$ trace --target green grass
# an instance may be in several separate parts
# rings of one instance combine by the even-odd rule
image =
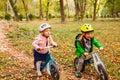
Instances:
[[[101,42],[105,50],[103,54],[103,51],[100,55],[105,64],[109,75],[112,79],[116,79],[116,80],[120,79],[120,53],[120,23],[119,21],[115,21],[107,20],[106,21],[100,20],[94,22],[89,20],[83,21],[69,21],[64,24],[60,24],[60,22],[58,19],[54,19],[47,22],[52,26],[51,34],[55,42],[56,41],[58,45],[58,47],[51,50],[51,51],[53,54],[53,56],[58,63],[59,64],[65,65],[68,69],[68,66],[71,70],[73,67],[73,61],[75,57],[74,52],[75,50],[74,45],[74,41],[75,37],[79,32],[80,34],[80,25],[83,25],[84,23],[88,23],[93,25],[95,30],[94,34],[96,39]],[[30,22],[30,21],[28,22],[14,22],[14,25],[17,25],[14,27],[14,31],[13,29],[10,29],[7,35],[10,39],[11,37],[11,42],[13,43],[13,47],[14,46],[21,50],[25,50],[26,52],[27,53],[32,56],[32,49],[33,49],[32,45],[31,45],[36,35],[37,37],[38,33],[38,26],[42,23],[46,21],[34,21]]]

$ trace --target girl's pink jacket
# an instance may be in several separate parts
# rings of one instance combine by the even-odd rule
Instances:
[[[43,47],[50,46],[57,46],[56,42],[54,42],[51,36],[47,38],[43,36],[40,34],[35,38],[35,39],[33,43],[32,44],[35,49],[38,53],[43,54],[47,53],[49,50],[49,49]],[[37,49],[40,48],[40,50],[38,52]]]

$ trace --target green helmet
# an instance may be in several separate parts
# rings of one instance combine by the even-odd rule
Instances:
[[[81,29],[82,32],[90,32],[94,31],[93,27],[89,24],[85,24],[83,25],[82,25],[80,29]]]

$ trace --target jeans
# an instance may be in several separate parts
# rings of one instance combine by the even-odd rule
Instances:
[[[84,64],[84,61],[86,57],[85,55],[81,55],[78,59],[78,64],[76,64],[76,70],[77,72],[81,72],[83,68]]]

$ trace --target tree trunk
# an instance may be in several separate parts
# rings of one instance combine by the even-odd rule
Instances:
[[[86,0],[84,0],[84,5],[83,10],[84,8],[83,13],[83,20],[84,18],[84,17],[86,9]]]
[[[15,5],[15,4],[17,0],[15,0],[14,4],[13,1],[14,0],[9,0],[11,6],[13,10],[15,17],[14,19],[17,21],[19,21],[18,14],[18,10],[16,6]]]
[[[43,18],[42,9],[42,0],[38,0],[40,1],[40,20],[44,19]]]
[[[64,8],[63,3],[64,5],[63,0],[60,0],[60,7],[61,19],[61,23],[64,23],[65,21]]]
[[[115,18],[114,11],[114,0],[112,0],[112,4],[111,13],[112,17]]]
[[[79,12],[80,8],[79,10],[79,5],[77,0],[74,0],[75,8],[75,17],[77,21],[79,18]]]
[[[49,4],[50,2],[48,0],[47,5],[46,16],[46,21],[48,21],[49,15],[48,16],[49,8]]]
[[[119,19],[119,12],[116,12],[116,15]]]
[[[26,17],[26,21],[28,21],[28,9],[26,4],[25,6],[25,1],[23,0],[22,1],[24,6]]]
[[[81,0],[77,1],[79,0],[74,0],[76,13],[75,17],[76,15],[76,20],[80,20],[79,19],[83,20],[84,18],[84,16],[86,8],[86,0]]]
[[[80,6],[80,18],[82,21],[84,17],[85,7],[85,2],[84,1],[86,0],[80,0],[79,4]]]
[[[69,12],[70,11],[69,8],[68,2],[70,1],[66,0],[66,2],[68,10],[67,17],[69,18],[70,17]]]
[[[5,13],[8,13],[10,11],[9,0],[6,4],[6,6],[5,9],[6,7]]]
[[[93,21],[97,20],[96,19],[96,10],[97,4],[97,0],[95,0],[94,7],[94,11],[93,15],[94,13],[93,17]]]

